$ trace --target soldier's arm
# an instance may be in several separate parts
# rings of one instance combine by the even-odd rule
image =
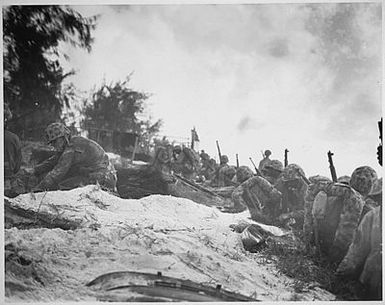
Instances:
[[[51,189],[63,179],[69,170],[71,168],[74,156],[74,151],[71,149],[64,151],[55,167],[49,172],[39,184],[37,187],[39,189]]]
[[[343,209],[340,217],[340,221],[337,228],[334,239],[332,247],[330,251],[330,255],[333,261],[340,261],[346,253],[347,250],[353,240],[354,235],[360,220],[360,216],[362,212],[364,204],[363,199],[358,195],[351,191],[351,196],[344,198]]]
[[[265,179],[264,178],[259,176],[256,176],[248,180],[244,183],[247,183],[248,187],[252,188],[250,187],[256,186],[268,197],[275,201],[279,201],[282,197],[282,193],[278,190]]]
[[[57,153],[46,160],[34,167],[34,175],[38,176],[46,173],[50,171],[54,168],[57,163],[60,156]]]
[[[374,210],[364,216],[358,228],[353,241],[349,248],[348,252],[340,264],[337,270],[337,274],[344,276],[353,276],[357,273],[360,266],[362,266],[370,252],[370,236],[373,223]]]

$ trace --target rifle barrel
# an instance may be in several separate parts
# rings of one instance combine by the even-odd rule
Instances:
[[[258,176],[262,176],[262,174],[256,166],[252,158],[250,156],[249,159],[253,165]]]

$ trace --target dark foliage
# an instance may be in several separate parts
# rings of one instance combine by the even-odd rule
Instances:
[[[68,76],[74,73],[73,71],[65,73],[59,63],[59,42],[65,42],[90,51],[93,39],[90,32],[95,28],[96,17],[85,18],[71,8],[64,6],[47,6],[36,5],[32,6],[9,6],[3,8],[4,72],[4,96],[14,115],[14,120],[20,120],[38,110],[46,109],[56,118],[60,117],[61,110],[66,101],[62,94],[62,81]]]

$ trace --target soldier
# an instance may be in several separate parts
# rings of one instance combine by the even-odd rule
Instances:
[[[281,192],[280,192],[264,178],[259,176],[255,176],[249,168],[245,166],[241,166],[237,171],[237,179],[240,184],[232,193],[232,199],[236,208],[240,209],[243,207],[247,207],[253,220],[267,224],[272,224],[274,221],[270,211],[274,210],[275,207],[279,206],[281,198]]]
[[[267,181],[274,185],[277,181],[283,170],[283,164],[278,160],[271,160],[271,162],[264,166],[262,170],[262,174]]]
[[[5,129],[4,130],[4,194],[9,197],[14,197],[20,193],[22,193],[24,188],[21,179],[19,179],[18,175],[21,165],[22,160],[21,143],[17,135]],[[7,103],[4,103],[4,125],[7,126],[7,122],[12,118],[12,114]]]
[[[382,183],[378,182],[373,188],[369,196],[378,200],[379,205],[367,213],[363,218],[358,227],[357,231],[346,255],[338,267],[336,275],[348,278],[356,278],[363,284],[366,289],[366,298],[372,300],[382,300],[382,294],[382,227],[381,223],[382,215]]]
[[[275,187],[281,192],[282,196],[282,200],[279,209],[276,213],[279,213],[278,222],[281,226],[291,219],[295,219],[295,227],[303,227],[304,213],[304,207],[305,203],[304,199],[307,188],[307,185],[304,179],[306,179],[305,174],[303,170],[299,165],[295,164],[289,164],[283,171],[281,175],[275,184]]]
[[[207,180],[211,178],[211,176],[215,171],[215,167],[211,162],[210,156],[203,150],[202,149],[200,156],[201,160],[200,175],[204,177],[204,180]],[[213,158],[212,161],[213,159],[215,163],[215,161]]]
[[[171,170],[172,152],[172,146],[170,143],[169,145],[163,146],[158,146],[156,149],[154,159],[152,163],[153,168],[154,167],[161,172],[167,174],[169,174]]]
[[[228,155],[221,155],[220,162],[219,166],[216,169],[212,176],[212,178],[210,184],[210,185],[214,187],[223,186],[223,180],[224,174],[229,166],[228,164],[229,160],[227,156]],[[223,179],[222,180],[222,181],[219,180]],[[221,171],[221,175],[220,173]]]
[[[220,168],[218,175],[218,187],[221,187],[234,186],[234,182],[232,180],[236,174],[236,167],[227,165]]]
[[[260,172],[262,172],[265,165],[266,165],[272,161],[269,158],[270,155],[272,154],[270,150],[265,150],[264,154],[264,158],[260,161],[258,168]]]
[[[316,206],[323,207],[317,222],[318,226],[320,251],[328,256],[331,262],[338,264],[342,259],[346,253],[353,239],[354,232],[357,228],[364,206],[364,196],[368,195],[372,187],[377,175],[373,169],[367,166],[356,168],[352,173],[349,185],[324,181],[319,181],[310,185],[305,196],[306,206],[314,208]],[[311,234],[316,232],[308,231],[315,227],[308,224],[310,223],[314,224],[313,220],[305,220],[304,232],[305,241],[309,242]]]
[[[46,129],[46,136],[48,143],[54,147],[57,152],[56,154],[34,168],[33,174],[40,177],[43,177],[39,184],[35,187],[35,191],[60,189],[67,190],[86,185],[99,183],[102,188],[111,191],[115,191],[116,185],[116,172],[107,155],[101,146],[95,142],[86,138],[79,136],[71,136],[71,133],[67,127],[61,123],[51,123]]]
[[[173,147],[173,155],[171,165],[172,170],[176,173],[181,175],[187,179],[192,180],[196,175],[200,168],[199,161],[199,157],[196,152],[189,148],[185,147],[182,148],[179,144]]]

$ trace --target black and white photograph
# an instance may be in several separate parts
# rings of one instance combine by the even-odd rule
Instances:
[[[81,1],[2,2],[2,53],[3,165],[2,254],[2,303],[10,303],[193,302],[339,302],[343,301],[381,303],[383,298],[382,237],[382,111],[384,70],[383,27],[383,1],[149,1],[109,1],[97,3]]]

